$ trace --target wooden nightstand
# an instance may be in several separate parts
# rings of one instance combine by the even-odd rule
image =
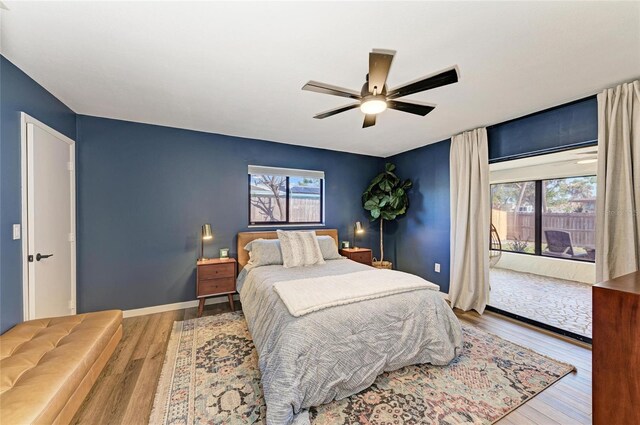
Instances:
[[[356,262],[364,264],[372,267],[372,250],[367,248],[345,248],[340,250],[340,254]]]
[[[199,318],[202,314],[206,298],[218,295],[228,295],[231,310],[234,311],[233,295],[236,291],[237,261],[233,258],[227,259],[210,259],[197,261],[197,298],[199,299],[198,316]]]

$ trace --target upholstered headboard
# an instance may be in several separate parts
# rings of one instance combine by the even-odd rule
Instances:
[[[244,248],[248,243],[256,239],[277,239],[277,231],[259,231],[257,232],[240,232],[237,236],[237,245],[238,265],[240,270],[246,265],[249,260],[249,253]],[[332,237],[338,246],[338,233],[337,229],[318,229],[314,231],[319,236],[327,235]]]

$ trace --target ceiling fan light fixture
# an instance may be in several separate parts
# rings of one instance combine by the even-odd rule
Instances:
[[[369,115],[373,114],[377,114],[383,112],[387,107],[386,99],[382,96],[371,96],[364,99],[363,100],[360,106],[361,111],[365,114]]]
[[[301,88],[303,90],[353,99],[358,101],[345,106],[336,108],[314,115],[314,119],[324,119],[359,107],[365,115],[362,128],[366,128],[376,125],[377,114],[390,109],[423,117],[435,109],[436,106],[402,101],[397,99],[407,96],[458,82],[458,72],[456,67],[451,68],[419,79],[394,88],[389,91],[387,87],[387,78],[396,52],[392,50],[380,49],[373,49],[369,54],[369,65],[365,80],[359,92],[352,90],[315,81],[309,81]]]

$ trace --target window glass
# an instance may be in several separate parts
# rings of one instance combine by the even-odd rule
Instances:
[[[312,223],[321,221],[321,206],[322,184],[322,179],[317,178],[299,177],[292,176],[290,179],[290,222],[295,223]]]
[[[503,250],[516,252],[535,253],[535,182],[530,180],[525,182],[502,183],[491,185],[491,197],[492,209],[491,220],[496,229],[501,240]]]
[[[595,257],[595,224],[596,176],[585,176],[546,180],[542,180],[542,255],[564,258],[589,260],[593,261]]]
[[[252,175],[250,179],[250,220],[253,224],[254,222],[270,223],[287,222],[286,194],[287,179],[285,176],[263,175]]]

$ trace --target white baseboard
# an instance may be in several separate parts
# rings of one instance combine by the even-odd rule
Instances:
[[[198,306],[199,302],[198,300],[194,300],[190,301],[182,302],[148,307],[123,311],[123,317],[125,318],[158,313],[189,308],[196,307]],[[225,294],[224,296],[206,298],[205,305],[228,303],[228,298]],[[238,300],[238,294],[234,295],[234,300]]]

